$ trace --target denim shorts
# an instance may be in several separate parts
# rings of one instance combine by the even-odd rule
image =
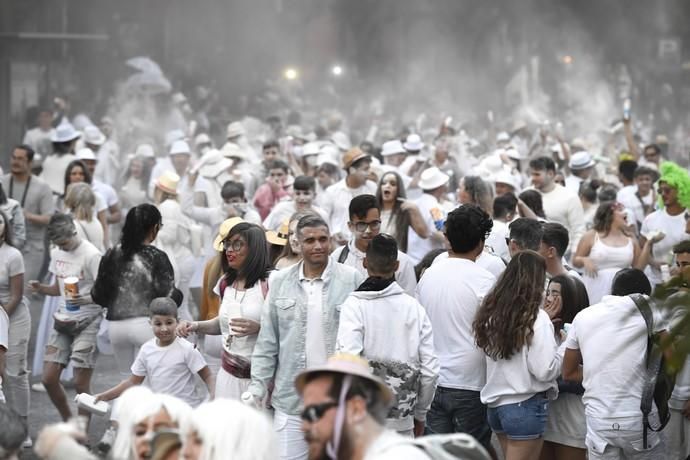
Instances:
[[[488,423],[494,433],[499,434],[505,434],[509,440],[527,440],[538,439],[542,437],[544,432],[547,419],[549,401],[544,393],[539,393],[522,402],[504,405],[493,408],[488,408]]]

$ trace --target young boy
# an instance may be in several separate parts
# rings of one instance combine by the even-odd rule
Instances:
[[[316,196],[316,182],[314,178],[310,176],[299,176],[295,178],[293,186],[293,199],[279,202],[275,205],[263,223],[264,229],[278,231],[285,220],[289,220],[292,215],[298,212],[316,212],[327,222],[327,215],[322,209],[314,205],[314,200]]]
[[[153,300],[150,305],[150,321],[155,337],[142,346],[131,368],[132,376],[110,389],[96,395],[96,401],[107,401],[117,398],[130,387],[141,384],[146,377],[152,391],[177,397],[193,407],[199,406],[205,398],[196,391],[194,375],[196,373],[200,376],[207,386],[211,399],[213,399],[215,390],[211,372],[200,352],[189,342],[176,336],[175,332],[178,322],[177,304],[170,298],[161,297]]]
[[[381,234],[374,236],[368,247],[364,261],[369,277],[347,298],[342,307],[335,351],[360,355],[368,360],[374,374],[383,379],[395,394],[395,403],[389,413],[386,423],[387,427],[409,436],[422,436],[424,429],[424,421],[433,399],[440,366],[434,351],[431,324],[424,309],[415,298],[405,293],[395,279],[395,273],[399,265],[397,243],[390,235]]]

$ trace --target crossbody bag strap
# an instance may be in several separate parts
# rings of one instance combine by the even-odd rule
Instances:
[[[343,264],[344,264],[347,259],[349,255],[349,246],[346,244],[341,252],[341,253],[338,258],[338,263]]]

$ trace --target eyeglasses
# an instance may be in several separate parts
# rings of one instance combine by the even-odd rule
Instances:
[[[314,423],[321,419],[327,411],[334,407],[338,407],[338,402],[332,401],[311,405],[304,408],[300,415],[301,419],[310,423]]]
[[[362,233],[360,232],[365,232],[368,228],[372,230],[372,231],[376,231],[380,228],[381,222],[380,220],[373,220],[375,221],[367,222],[361,222],[353,223],[353,225],[356,231]]]
[[[225,251],[231,250],[234,252],[238,252],[242,250],[243,247],[244,249],[245,243],[241,240],[236,240],[232,241],[227,240],[223,241],[223,247]]]
[[[671,193],[674,189],[670,187],[659,187],[657,191],[660,194],[666,194]]]

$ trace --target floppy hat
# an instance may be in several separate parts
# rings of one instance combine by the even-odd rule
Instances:
[[[102,133],[98,127],[91,125],[93,126],[86,126],[83,131],[84,135],[82,140],[86,143],[98,146],[102,145],[106,140],[106,136]]]
[[[224,157],[220,151],[216,149],[211,149],[204,154],[199,161],[197,168],[201,177],[214,178],[230,167],[234,163],[231,159]]]
[[[237,158],[242,160],[246,160],[247,156],[243,149],[242,149],[236,144],[232,142],[226,142],[221,150],[222,155],[227,158]]]
[[[176,140],[172,145],[170,149],[169,154],[170,155],[182,154],[191,155],[191,151],[188,143],[182,140]]]
[[[385,156],[389,156],[397,154],[402,154],[407,153],[400,140],[393,140],[383,143],[382,148],[381,155],[385,157]]]
[[[194,142],[195,147],[198,147],[199,145],[211,143],[212,142],[208,134],[204,133],[200,133],[195,137]]]
[[[408,151],[419,151],[423,149],[425,144],[422,142],[421,137],[417,134],[411,134],[407,136],[405,143],[404,142],[403,147]]]
[[[239,217],[233,217],[228,219],[221,223],[218,234],[214,240],[213,245],[214,250],[221,252],[224,250],[223,246],[223,242],[230,232],[234,226],[245,221]]]
[[[353,163],[363,158],[370,158],[370,155],[369,155],[363,151],[358,147],[354,147],[347,151],[344,155],[342,159],[343,167],[345,169],[349,168]]]
[[[175,173],[171,171],[165,171],[155,182],[155,186],[167,193],[175,195],[177,194],[177,189],[180,179],[180,177]]]
[[[503,170],[493,175],[491,179],[492,179],[494,183],[502,183],[511,186],[516,193],[520,191],[520,187],[519,187],[515,178],[510,172]]]
[[[320,373],[334,373],[359,377],[368,380],[376,385],[380,392],[380,396],[386,405],[393,401],[393,394],[389,387],[380,379],[373,374],[370,369],[369,362],[365,359],[352,354],[342,353],[337,353],[329,358],[325,364],[312,367],[301,372],[295,379],[295,387],[301,396],[308,377],[313,374]]]
[[[228,139],[244,135],[247,133],[244,127],[241,122],[233,122],[228,125],[227,130],[226,136]]]
[[[84,147],[76,151],[76,159],[81,160],[87,160],[97,161],[97,159],[93,151],[89,148]]]
[[[305,144],[304,144],[301,152],[301,156],[303,157],[309,155],[317,155],[320,153],[321,149],[320,145],[318,143],[314,142],[309,142]]]
[[[61,123],[55,130],[51,136],[51,142],[61,143],[66,142],[72,141],[79,138],[81,135],[74,127],[71,123]]]
[[[155,158],[155,154],[153,148],[150,144],[141,144],[139,145],[138,145],[135,151],[135,156],[143,158]]]
[[[588,168],[594,166],[595,162],[591,156],[588,151],[580,151],[573,154],[570,159],[568,165],[571,170],[580,170]]]
[[[432,190],[442,186],[449,182],[449,176],[442,172],[436,167],[431,167],[422,172],[420,179],[418,184],[420,189],[425,190]]]

